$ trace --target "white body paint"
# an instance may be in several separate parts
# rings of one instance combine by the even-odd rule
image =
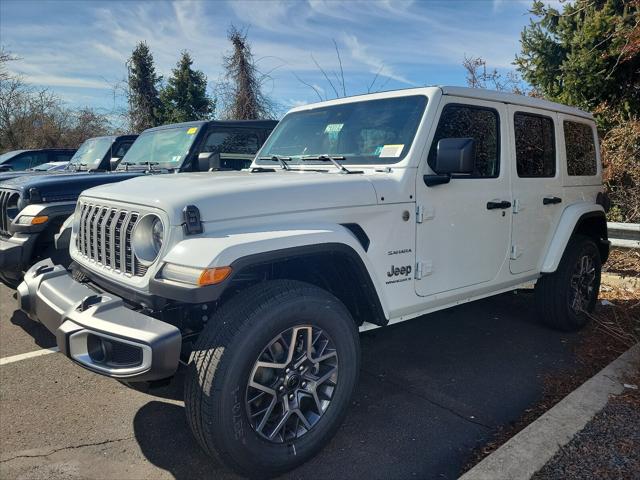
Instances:
[[[586,212],[603,212],[595,200],[602,182],[599,154],[597,176],[572,178],[567,175],[562,125],[563,118],[588,124],[595,128],[590,114],[568,107],[523,96],[452,87],[428,87],[335,100],[293,109],[297,111],[334,104],[410,95],[425,95],[429,101],[409,153],[400,162],[387,165],[349,165],[350,170],[362,170],[363,174],[345,175],[330,164],[323,166],[326,172],[309,171],[317,166],[295,166],[305,171],[199,173],[142,177],[119,183],[97,187],[84,192],[79,201],[158,213],[165,226],[165,238],[160,254],[143,277],[126,276],[89,261],[75,249],[75,230],[71,239],[71,258],[91,271],[139,292],[147,292],[149,280],[167,262],[201,268],[231,265],[233,261],[249,255],[298,246],[341,243],[351,247],[362,260],[373,283],[386,318],[392,323],[467,301],[507,291],[538,278],[541,273],[555,271],[578,218]],[[441,110],[448,102],[496,108],[500,117],[500,172],[498,178],[452,179],[449,184],[427,187],[422,176],[433,173],[426,160]],[[523,179],[516,176],[513,113],[517,111],[536,113],[555,119],[556,173],[554,178]],[[196,204],[201,214],[205,233],[185,237],[182,227],[184,206]],[[344,223],[356,223],[365,231],[371,242],[366,251]],[[498,199],[518,203],[518,210],[486,210],[486,202]],[[561,196],[562,204],[542,207],[543,196]],[[392,265],[402,273],[388,276]]]

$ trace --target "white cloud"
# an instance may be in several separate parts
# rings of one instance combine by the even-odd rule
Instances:
[[[381,59],[369,53],[367,47],[361,44],[357,37],[351,34],[345,34],[344,39],[347,46],[352,57],[356,60],[363,63],[368,66],[371,73],[391,78],[397,81],[408,85],[415,86],[416,83],[397,73]]]

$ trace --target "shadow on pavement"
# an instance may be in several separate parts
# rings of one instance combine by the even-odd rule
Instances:
[[[528,293],[511,293],[438,312],[412,321],[361,334],[362,358],[360,380],[345,422],[334,439],[313,459],[283,478],[358,478],[381,479],[433,478],[448,479],[457,478],[474,448],[490,439],[497,428],[516,421],[524,411],[542,396],[543,376],[560,369],[572,368],[573,360],[570,347],[577,337],[552,331],[538,324],[534,313],[532,296]],[[226,469],[204,454],[192,437],[184,416],[184,407],[152,400],[137,412],[134,422],[136,437],[148,460],[179,478],[234,478]]]
[[[25,315],[22,311],[16,310],[13,313],[10,319],[11,323],[21,328],[29,335],[33,338],[35,344],[42,348],[50,348],[56,346],[56,341],[55,336],[48,331],[43,325],[32,320]]]

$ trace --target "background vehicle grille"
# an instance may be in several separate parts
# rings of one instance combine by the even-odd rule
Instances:
[[[9,227],[13,219],[18,212],[17,204],[20,197],[16,191],[12,190],[0,189],[0,235],[6,237],[10,236]]]
[[[137,259],[132,250],[131,239],[133,229],[140,217],[139,213],[117,208],[85,203],[81,203],[79,211],[80,219],[78,233],[76,237],[76,246],[80,254],[100,265],[110,268],[118,272],[136,276],[144,276],[147,270]]]

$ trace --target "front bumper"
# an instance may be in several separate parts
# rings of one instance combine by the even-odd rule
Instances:
[[[181,332],[174,326],[128,308],[120,297],[94,289],[73,279],[72,274],[60,266],[53,266],[50,261],[46,260],[34,265],[25,275],[24,280],[18,287],[17,296],[20,308],[32,319],[41,323],[55,335],[60,351],[85,368],[110,377],[134,381],[148,381],[168,378],[174,374],[178,366],[182,340]]]
[[[28,267],[34,245],[37,239],[37,235],[21,234],[15,234],[10,237],[0,237],[0,276],[13,280],[18,280],[21,276],[23,271]]]

